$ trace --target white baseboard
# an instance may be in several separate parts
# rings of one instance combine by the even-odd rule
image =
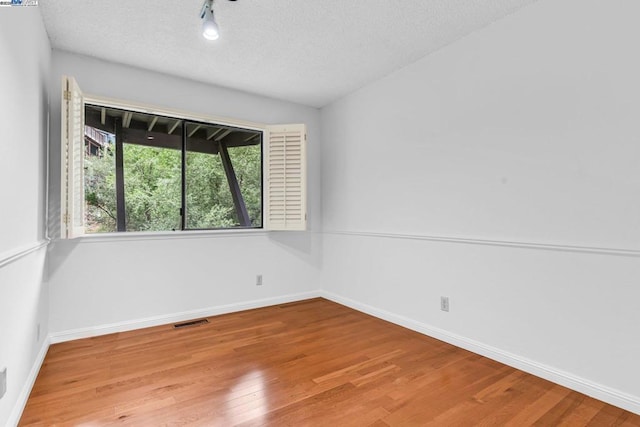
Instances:
[[[109,324],[52,333],[49,337],[51,344],[59,343],[73,340],[121,332],[179,322],[205,317],[218,315],[245,310],[298,301],[306,299],[318,297],[320,291],[311,291],[302,293],[290,294],[274,297],[217,306],[201,309],[163,315]]]
[[[7,426],[17,426],[19,422],[28,400],[30,394],[46,355],[50,345],[50,341],[48,337],[46,337],[43,342],[40,350],[37,356],[15,404],[7,422]]]
[[[331,292],[320,290],[319,295],[324,298],[387,321],[465,349],[558,384],[613,405],[640,415],[640,397],[627,394],[593,382],[564,371],[534,361],[467,338],[418,321],[347,298]]]

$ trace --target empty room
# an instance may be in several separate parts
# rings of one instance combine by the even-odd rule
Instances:
[[[0,426],[238,426],[640,426],[640,3],[635,0],[322,0],[1,0],[0,9]]]

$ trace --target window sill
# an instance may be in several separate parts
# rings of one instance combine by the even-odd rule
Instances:
[[[202,230],[169,231],[163,232],[123,232],[109,233],[89,234],[78,237],[74,239],[58,239],[57,242],[67,242],[90,243],[106,242],[135,241],[186,239],[226,238],[235,237],[251,237],[265,235],[269,232],[263,228],[253,228],[249,229]]]

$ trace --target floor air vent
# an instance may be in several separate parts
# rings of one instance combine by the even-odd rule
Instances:
[[[209,323],[207,319],[198,319],[200,320],[186,321],[188,322],[178,323],[173,325],[174,329],[178,329],[187,327],[191,327]]]

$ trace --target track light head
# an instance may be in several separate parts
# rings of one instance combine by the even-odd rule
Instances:
[[[202,9],[201,13],[201,17],[203,20],[202,32],[204,37],[209,40],[215,40],[219,38],[219,28],[215,20],[213,8],[213,0],[205,0]]]

